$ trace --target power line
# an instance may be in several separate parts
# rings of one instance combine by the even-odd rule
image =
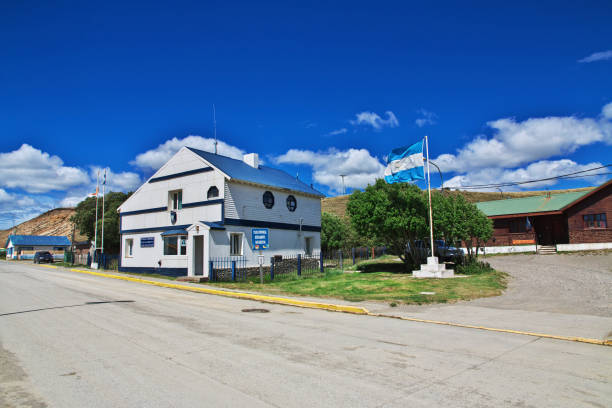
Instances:
[[[591,174],[582,174],[585,173],[590,172],[612,166],[612,164],[607,164],[589,169],[565,174],[546,178],[523,181],[512,182],[496,183],[462,186],[464,185],[453,187],[459,189],[472,189],[493,188],[504,187],[527,184],[560,179],[581,178],[595,176],[599,176],[603,175],[612,174],[612,172],[608,172]]]

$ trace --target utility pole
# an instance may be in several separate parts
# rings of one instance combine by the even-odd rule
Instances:
[[[214,136],[214,153],[217,154],[217,147],[218,141],[217,143],[216,124],[216,113],[215,106],[213,103],[213,118]]]

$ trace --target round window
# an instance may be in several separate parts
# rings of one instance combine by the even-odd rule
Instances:
[[[296,210],[297,204],[295,197],[293,195],[289,195],[287,198],[286,203],[288,210],[292,212]]]
[[[274,205],[274,198],[273,194],[269,191],[266,191],[263,195],[263,203],[266,208],[271,209]]]

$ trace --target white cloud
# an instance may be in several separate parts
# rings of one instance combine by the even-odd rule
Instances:
[[[386,119],[384,119],[376,113],[367,111],[365,111],[360,113],[356,114],[356,119],[349,122],[353,125],[363,125],[370,126],[376,130],[380,130],[385,127],[389,127],[394,128],[399,126],[399,122],[395,114],[391,111],[385,111]]]
[[[607,104],[603,109],[599,118],[556,117],[534,118],[519,122],[511,118],[500,119],[487,123],[494,131],[493,137],[489,138],[478,136],[454,154],[442,154],[433,161],[444,171],[461,172],[475,171],[487,168],[511,168],[523,165],[534,161],[572,153],[580,147],[599,142],[612,144],[612,104]]]
[[[323,152],[315,152],[308,150],[291,149],[285,154],[275,158],[275,163],[288,163],[298,165],[307,165],[313,168],[313,178],[317,183],[327,186],[336,192],[342,192],[342,180],[340,175],[345,175],[344,181],[346,188],[364,188],[369,184],[373,184],[376,179],[383,176],[385,165],[378,159],[370,154],[368,150],[364,149],[352,149],[341,151],[333,148]]]
[[[577,61],[580,63],[587,63],[599,61],[612,59],[612,50],[606,50],[608,51],[597,52],[593,53],[590,55],[586,57],[579,60]]]
[[[432,125],[436,123],[435,119],[438,118],[436,114],[430,111],[428,111],[424,109],[420,109],[416,112],[422,117],[415,119],[415,123],[418,127],[422,127],[428,125]]]
[[[178,150],[184,146],[192,147],[198,149],[210,152],[214,152],[214,139],[201,137],[196,135],[190,135],[182,139],[175,138],[168,140],[154,149],[149,150],[136,156],[135,160],[129,163],[144,170],[157,170],[171,158]],[[242,159],[244,152],[243,150],[219,140],[217,152],[221,155],[227,156],[238,159]]]
[[[62,160],[57,156],[51,155],[24,143],[19,149],[6,153],[0,153],[0,187],[19,188],[31,193],[42,193],[54,190],[63,190],[90,182],[86,172],[79,168],[64,166]]]
[[[20,194],[10,193],[0,187],[0,229],[6,229],[32,218],[44,212],[54,208],[54,200],[49,197],[35,195],[31,196]]]
[[[106,187],[106,191],[120,191],[124,192],[131,191],[135,191],[142,183],[140,176],[138,174],[131,172],[126,172],[116,173],[109,169],[107,170]],[[102,183],[104,176],[104,169],[93,165],[90,172],[91,179],[95,182],[99,169],[100,173],[100,186]],[[93,188],[91,192],[95,192],[95,184],[92,184]],[[102,191],[101,185],[99,190]]]
[[[349,131],[345,128],[341,128],[330,132],[325,135],[328,136],[334,136],[344,134],[345,134]]]
[[[532,163],[525,167],[514,169],[506,169],[495,167],[479,170],[456,176],[445,182],[443,186],[458,188],[462,186],[471,186],[491,184],[498,184],[510,182],[520,182],[553,177],[561,175],[584,171],[590,169],[602,166],[600,162],[594,162],[586,164],[580,164],[568,159],[563,159],[554,161],[544,160]],[[518,190],[522,188],[529,189],[545,187],[554,185],[560,181],[556,179],[554,180],[548,180],[515,186],[502,187],[502,190],[507,191]],[[591,185],[601,184],[606,180],[605,176],[587,176],[590,174],[596,174],[606,170],[600,169],[579,174],[575,176],[585,176],[580,178],[587,181]],[[491,189],[483,188],[482,190],[496,191],[497,189]]]

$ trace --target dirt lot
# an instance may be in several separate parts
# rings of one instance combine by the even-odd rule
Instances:
[[[612,252],[598,254],[582,253],[547,255],[517,255],[485,258],[495,269],[506,272],[511,276],[507,290],[502,296],[475,300],[469,304],[502,309],[514,309],[572,314],[581,314],[608,317],[612,317]]]

